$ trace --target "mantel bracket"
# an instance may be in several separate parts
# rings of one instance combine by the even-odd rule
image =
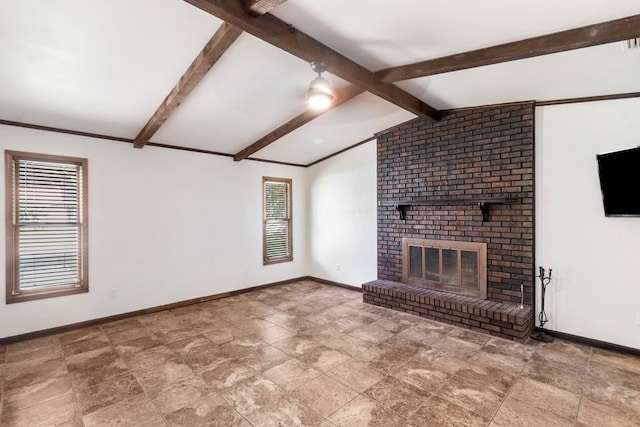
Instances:
[[[479,202],[478,205],[482,213],[482,221],[485,222],[489,221],[489,204],[484,202]]]
[[[399,212],[401,221],[402,220],[406,220],[406,210],[408,206],[406,205],[395,205],[395,209]]]

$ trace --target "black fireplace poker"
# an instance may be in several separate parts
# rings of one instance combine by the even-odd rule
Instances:
[[[541,284],[541,310],[538,316],[539,324],[539,329],[536,333],[531,336],[532,339],[546,343],[550,343],[554,341],[554,338],[544,332],[544,326],[549,320],[547,315],[545,311],[545,299],[546,289],[549,284],[551,280],[552,274],[552,269],[549,269],[547,277],[546,272],[544,268],[540,266],[539,269],[539,275],[537,276],[540,280]]]

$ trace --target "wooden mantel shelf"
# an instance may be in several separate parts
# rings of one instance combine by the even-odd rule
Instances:
[[[515,202],[514,198],[500,197],[478,198],[422,198],[395,200],[382,200],[378,201],[378,206],[393,206],[399,211],[401,221],[406,219],[406,211],[408,207],[421,205],[426,206],[461,205],[477,205],[481,210],[484,222],[489,221],[489,206],[495,204],[509,204]]]

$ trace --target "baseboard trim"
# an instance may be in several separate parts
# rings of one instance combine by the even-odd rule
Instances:
[[[561,339],[574,342],[579,344],[583,344],[602,349],[615,351],[615,352],[628,354],[636,356],[640,356],[640,349],[638,349],[621,345],[584,337],[552,330],[544,329],[538,327],[533,329],[536,331],[542,331],[546,334]]]
[[[316,280],[310,279],[307,275],[302,277],[274,282],[242,289],[185,300],[167,304],[104,317],[70,324],[12,336],[0,338],[0,345],[5,345],[37,338],[68,332],[87,327],[95,326],[128,318],[140,315],[149,314],[213,300],[234,296],[254,291],[296,282],[303,280]]]
[[[307,280],[310,280],[318,282],[324,284],[343,288],[362,293],[362,288],[360,287],[346,284],[325,279],[315,277],[311,276],[307,276]]]

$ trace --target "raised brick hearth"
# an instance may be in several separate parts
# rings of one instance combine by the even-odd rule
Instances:
[[[484,300],[477,298],[453,294],[400,283],[382,280],[377,280],[363,284],[363,302],[413,314],[426,318],[471,329],[476,331],[522,342],[528,337],[533,326],[533,313],[530,305],[520,308],[518,304]]]
[[[377,135],[378,208],[377,213],[378,255],[378,276],[377,289],[393,292],[395,296],[379,292],[374,297],[374,285],[368,284],[369,291],[365,291],[365,301],[396,308],[415,307],[414,313],[502,336],[522,339],[529,334],[533,325],[531,313],[534,299],[535,270],[534,265],[534,107],[531,102],[493,107],[450,111],[438,122],[416,119]],[[402,292],[403,281],[402,238],[485,243],[487,250],[486,281],[486,301],[417,287],[408,287]],[[519,306],[522,296],[526,308],[517,316],[508,310]],[[486,316],[462,310],[484,310]],[[483,199],[491,202],[481,210],[479,204]],[[503,315],[512,316],[513,322],[503,320]],[[382,295],[390,298],[374,301]],[[414,205],[406,201],[421,201]],[[399,205],[400,212],[393,207]]]

